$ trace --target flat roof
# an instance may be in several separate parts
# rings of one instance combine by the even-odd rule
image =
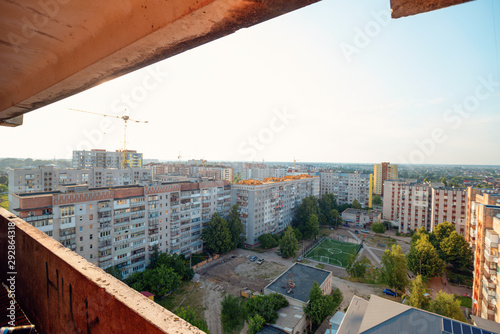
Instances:
[[[293,298],[307,304],[309,293],[315,281],[321,286],[324,282],[331,272],[299,263],[296,263],[288,269],[266,287],[266,289],[276,292],[288,297]],[[295,285],[291,293],[287,294],[287,279],[290,272],[293,276],[293,281]]]
[[[290,305],[289,306],[282,308],[277,311],[278,317],[274,326],[288,332],[292,332],[295,327],[300,320],[305,316],[305,314],[302,307]]]

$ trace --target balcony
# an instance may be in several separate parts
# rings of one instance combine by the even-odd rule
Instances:
[[[484,263],[484,271],[485,273],[488,277],[494,275],[496,276],[497,272],[496,266],[494,267],[488,267],[488,264],[486,263]]]
[[[35,324],[38,333],[68,333],[68,325],[71,325],[71,332],[84,332],[89,329],[86,324],[91,324],[92,333],[127,333],[131,327],[141,328],[141,332],[157,334],[170,332],[187,333],[203,333],[196,328],[124,284],[75,253],[63,248],[61,244],[0,207],[0,258],[7,258],[8,230],[15,231],[16,251],[16,299],[29,319]],[[7,261],[2,261],[0,275],[4,283],[9,276],[7,273],[13,270],[7,268]]]
[[[496,280],[494,280],[486,278],[486,276],[483,276],[483,281],[482,279],[483,287],[483,288],[490,289],[496,289]]]

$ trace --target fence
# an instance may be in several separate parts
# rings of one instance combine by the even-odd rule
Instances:
[[[193,266],[192,267],[193,270],[198,268],[207,263],[212,262],[212,261],[217,259],[219,258],[219,254],[216,254],[216,255]]]

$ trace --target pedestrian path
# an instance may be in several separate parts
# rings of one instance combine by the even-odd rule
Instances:
[[[381,261],[373,252],[370,247],[369,247],[365,244],[363,244],[363,249],[366,249],[368,252],[379,265],[381,262]],[[347,231],[356,241],[360,243],[361,241],[353,232],[349,231]]]

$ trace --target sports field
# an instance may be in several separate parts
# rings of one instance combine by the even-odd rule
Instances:
[[[343,267],[345,268],[347,264],[347,260],[350,255],[356,255],[359,251],[361,247],[361,244],[356,244],[325,238],[323,241],[308,252],[305,257],[309,259],[328,264]]]

